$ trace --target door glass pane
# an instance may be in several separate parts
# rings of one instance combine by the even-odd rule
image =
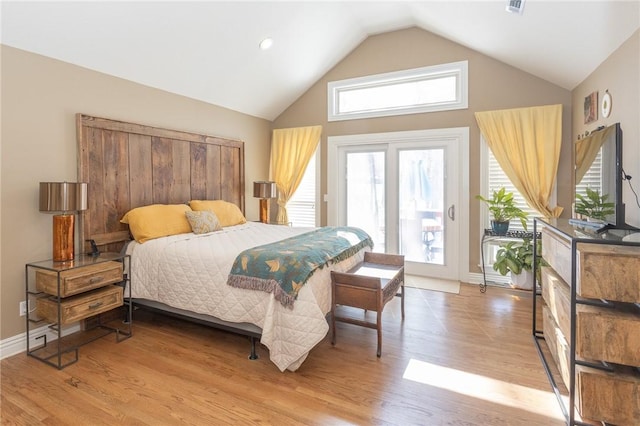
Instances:
[[[398,154],[400,180],[399,184],[400,232],[400,253],[405,255],[405,259],[409,261],[444,265],[444,236],[445,230],[444,209],[444,148],[434,148],[432,149],[404,150]]]
[[[347,225],[359,227],[367,232],[375,242],[373,251],[385,253],[385,152],[351,152],[346,155],[346,173]]]

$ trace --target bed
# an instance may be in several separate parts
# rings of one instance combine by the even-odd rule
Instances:
[[[287,307],[277,301],[273,293],[227,286],[227,279],[237,254],[246,249],[279,240],[308,231],[307,229],[250,222],[245,224],[224,228],[220,231],[201,235],[183,234],[151,240],[141,244],[133,242],[128,245],[128,253],[132,255],[132,293],[134,298],[152,300],[183,310],[211,316],[230,323],[246,323],[256,325],[261,331],[260,342],[268,348],[271,361],[281,370],[296,370],[304,360],[312,348],[324,338],[328,331],[326,316],[330,309],[331,298],[330,287],[330,270],[346,271],[363,258],[361,253],[336,264],[317,270],[301,289],[292,307]]]
[[[79,216],[80,237],[86,252],[90,251],[92,242],[102,251],[126,251],[131,257],[131,284],[134,304],[256,338],[269,349],[269,358],[281,371],[298,369],[313,347],[324,338],[329,329],[326,318],[331,302],[330,270],[345,271],[361,261],[366,247],[360,248],[346,258],[317,270],[300,290],[292,307],[278,302],[273,293],[229,286],[226,282],[234,260],[242,250],[279,240],[311,230],[292,227],[249,222],[224,227],[221,231],[204,234],[185,232],[140,243],[132,241],[129,226],[120,221],[127,212],[138,207],[160,204],[184,204],[191,200],[221,200],[234,204],[244,213],[244,145],[241,141],[170,130],[77,114],[79,180],[88,183],[88,209]]]

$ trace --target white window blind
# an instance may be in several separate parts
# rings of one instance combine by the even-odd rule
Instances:
[[[486,147],[488,158],[488,185],[485,197],[491,197],[494,191],[500,190],[503,186],[509,192],[513,192],[515,202],[518,207],[528,214],[527,221],[528,231],[533,231],[533,218],[542,216],[534,209],[530,208],[524,199],[501,168],[488,146]],[[519,219],[511,219],[509,227],[509,231],[523,231],[524,229]],[[490,227],[490,223],[491,217],[488,217],[489,222],[485,224],[486,229]]]
[[[316,161],[317,149],[308,165],[303,178],[298,188],[290,200],[287,204],[287,211],[289,220],[293,227],[316,227],[316,202],[317,198],[316,183]]]
[[[576,194],[580,194],[586,196],[586,189],[589,188],[593,190],[598,190],[602,195],[603,187],[602,162],[602,147],[598,153],[596,157],[590,167],[585,174],[579,184],[576,185]]]

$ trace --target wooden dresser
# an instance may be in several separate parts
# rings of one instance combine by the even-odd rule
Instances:
[[[640,424],[640,291],[640,243],[623,241],[624,231],[613,230],[598,234],[586,232],[569,224],[567,220],[536,220],[534,231],[541,231],[543,257],[550,266],[543,267],[533,304],[533,332],[541,359],[570,426],[576,423],[578,415],[586,422],[603,422],[620,426]],[[552,361],[569,393],[568,408],[559,395],[560,391],[552,372]],[[540,331],[540,314],[543,327]],[[546,349],[540,345],[544,340]],[[549,352],[553,361],[548,360]]]

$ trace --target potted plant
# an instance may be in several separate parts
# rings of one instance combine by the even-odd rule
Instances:
[[[515,205],[514,194],[509,191],[508,193],[504,187],[499,190],[493,191],[492,198],[487,198],[477,194],[475,198],[486,203],[492,218],[492,229],[495,234],[500,235],[506,235],[509,225],[510,220],[516,218],[520,220],[525,230],[527,229],[527,213]]]
[[[608,197],[608,194],[600,195],[599,191],[590,188],[586,188],[586,195],[576,194],[576,199],[575,212],[584,216],[590,219],[601,221],[605,220],[607,216],[611,215],[615,213],[615,203],[607,201]]]
[[[525,289],[532,289],[533,285],[533,261],[534,257],[533,248],[533,243],[531,238],[523,238],[522,241],[510,241],[501,245],[496,255],[496,259],[493,265],[494,270],[505,276],[510,272],[512,281],[515,287]],[[541,266],[549,266],[541,256],[541,240],[537,240],[537,249],[538,259],[536,271],[536,277],[539,283],[541,278],[540,274]]]

